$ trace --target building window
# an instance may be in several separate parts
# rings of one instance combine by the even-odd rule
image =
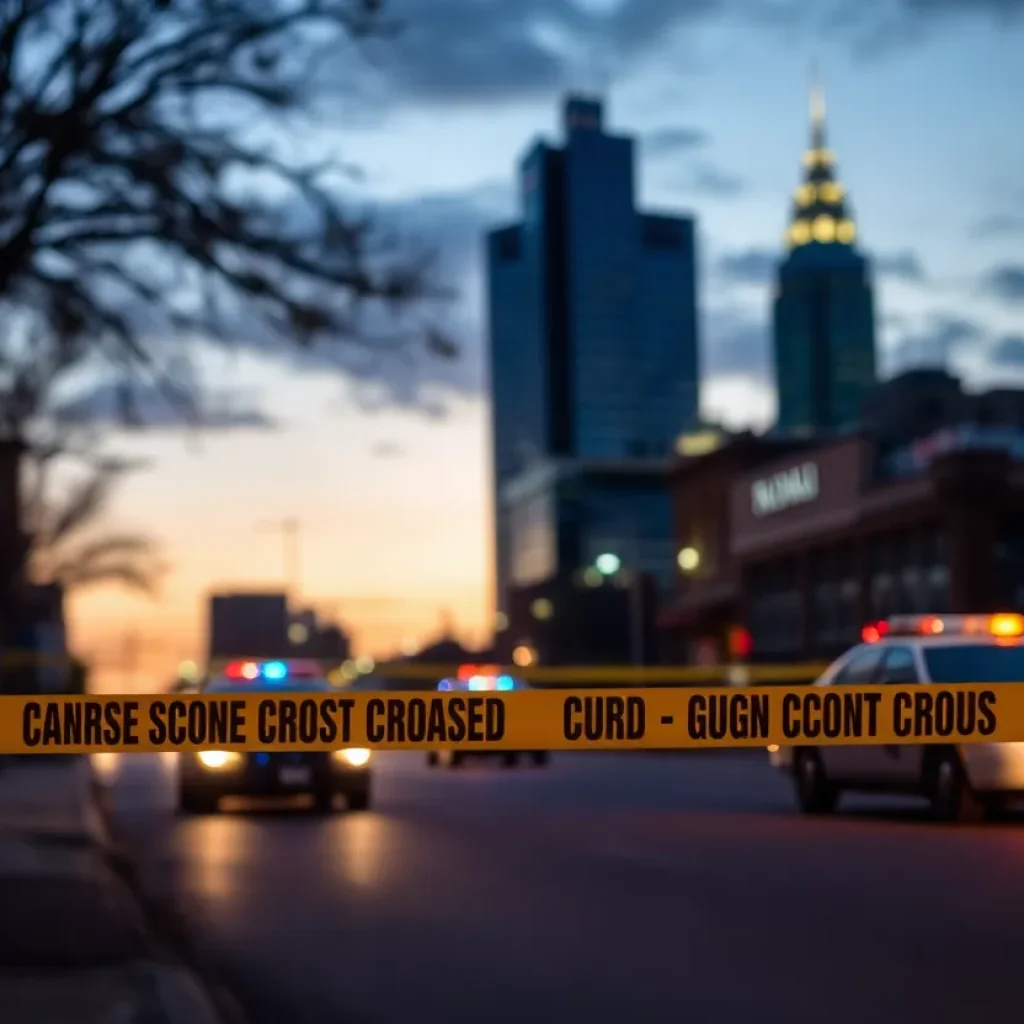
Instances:
[[[856,565],[852,547],[844,545],[814,552],[811,557],[811,640],[813,648],[819,653],[831,653],[845,648],[857,642],[861,626],[859,619],[859,585],[856,575]]]
[[[750,630],[753,643],[753,657],[794,655],[800,652],[803,646],[802,604],[797,565],[795,559],[785,559],[777,562],[755,567],[751,572],[750,591]]]
[[[995,602],[1000,609],[1019,611],[1024,607],[1024,528],[1012,523],[1004,526],[1000,531],[994,554],[996,587]]]
[[[872,619],[883,619],[896,614],[939,613],[948,611],[950,606],[949,575],[942,536],[937,528],[929,527],[918,531],[905,531],[874,537],[868,543],[870,575],[869,610]]]

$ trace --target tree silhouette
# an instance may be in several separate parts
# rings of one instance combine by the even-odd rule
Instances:
[[[63,345],[97,347],[123,360],[145,360],[180,331],[228,337],[241,329],[267,330],[291,344],[343,339],[365,341],[367,304],[393,312],[444,295],[430,276],[430,253],[415,252],[370,217],[345,212],[334,187],[342,180],[337,163],[293,160],[289,127],[309,103],[325,55],[343,61],[352,41],[392,29],[371,0],[0,0],[0,299],[35,315]],[[454,356],[455,348],[435,324],[422,323],[416,338],[437,356]]]
[[[44,483],[48,478],[40,452],[29,450],[28,460],[37,482],[25,518],[29,542],[27,576],[35,583],[57,583],[67,591],[98,584],[115,582],[147,594],[154,594],[167,567],[160,556],[158,543],[146,534],[104,531],[103,521],[113,490],[124,474],[137,467],[129,461],[108,457],[93,458],[84,476],[61,491]]]
[[[152,594],[164,570],[155,540],[142,534],[103,532],[103,519],[116,486],[127,473],[144,467],[141,463],[104,453],[100,429],[75,402],[73,394],[62,402],[60,387],[63,377],[77,369],[69,351],[45,336],[36,337],[16,355],[9,349],[7,364],[0,376],[0,436],[17,440],[23,449],[21,484],[22,523],[28,543],[22,558],[31,582],[58,583],[69,589],[113,580]]]
[[[414,345],[439,358],[455,358],[459,350],[430,315],[445,291],[433,278],[431,253],[413,248],[370,215],[348,208],[340,197],[351,178],[336,162],[297,159],[296,121],[330,77],[331,62],[351,61],[361,39],[394,31],[377,0],[0,0],[0,432],[18,440],[44,382],[58,379],[96,354],[128,375],[145,366],[187,413],[194,399],[166,378],[164,353],[185,338],[254,336],[296,346],[341,342],[374,352],[407,354]],[[106,546],[78,548],[77,571],[60,556],[105,499],[121,471],[94,464],[92,476],[61,513],[26,495],[35,569],[83,583],[104,571],[141,586],[142,538],[109,538]],[[60,454],[89,454],[88,438],[63,434],[59,414],[53,440],[30,439],[31,456],[42,470]],[[0,580],[0,635],[12,581]]]

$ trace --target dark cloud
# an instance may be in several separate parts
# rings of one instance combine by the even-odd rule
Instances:
[[[678,126],[680,127],[664,127],[645,134],[642,140],[645,155],[654,159],[686,153],[705,147],[710,140],[708,133],[699,128]]]
[[[971,230],[972,235],[979,238],[998,237],[1019,234],[1024,234],[1024,215],[1002,214],[997,214],[982,219],[974,224]]]
[[[399,36],[368,48],[385,89],[389,88],[419,101],[469,104],[544,95],[574,86],[583,71],[597,60],[608,74],[646,54],[680,26],[708,20],[732,6],[730,0],[629,0],[604,13],[568,0],[429,0],[394,0],[388,7],[403,27]]]
[[[386,7],[403,28],[396,38],[361,46],[369,54],[375,94],[392,100],[465,105],[550,96],[553,92],[575,87],[596,68],[602,78],[616,78],[674,37],[679,30],[728,17],[738,17],[755,26],[787,34],[800,31],[820,32],[845,41],[854,52],[882,54],[896,45],[914,42],[958,15],[1006,25],[1017,24],[1024,9],[1024,0],[825,0],[811,4],[801,0],[627,0],[604,10],[572,0],[393,0]],[[335,73],[350,87],[357,74],[343,60]]]
[[[127,383],[116,380],[101,380],[95,384],[78,390],[74,396],[60,403],[59,414],[61,420],[72,423],[117,426],[130,425],[138,429],[171,429],[190,426],[216,431],[274,429],[277,423],[263,411],[254,397],[228,390],[209,390],[195,400],[195,414],[191,416],[182,404],[175,401],[155,383]]]
[[[1024,264],[1005,264],[992,268],[983,278],[982,283],[985,290],[990,294],[1008,304],[1019,304],[1024,303]]]
[[[895,253],[877,255],[874,259],[874,266],[877,273],[909,283],[923,284],[929,279],[919,256],[911,250],[903,250]]]
[[[464,192],[428,194],[380,206],[377,214],[382,224],[392,224],[405,235],[414,240],[421,240],[436,251],[443,270],[458,275],[482,256],[484,231],[498,222],[515,218],[516,202],[511,184],[483,184]]]
[[[702,350],[702,375],[705,379],[723,376],[741,376],[763,383],[772,383],[771,346],[768,315],[752,315],[737,305],[710,310],[705,317]]]
[[[898,0],[897,6],[910,16],[917,17],[924,17],[969,14],[973,15],[980,14],[992,17],[1003,23],[1011,23],[1024,16],[1024,0]]]
[[[366,211],[382,229],[400,236],[404,246],[430,254],[432,277],[454,292],[452,301],[401,312],[374,307],[364,309],[352,336],[335,342],[326,340],[306,348],[283,345],[280,338],[246,319],[243,309],[237,312],[238,320],[228,332],[235,347],[251,351],[300,372],[333,373],[356,384],[355,399],[366,413],[403,406],[437,418],[446,412],[442,393],[469,396],[481,393],[484,380],[484,364],[479,313],[483,295],[483,255],[485,230],[511,218],[516,208],[511,187],[483,184],[466,192],[429,194],[375,206]],[[422,345],[408,344],[433,324],[459,343],[460,355],[455,358],[434,358]]]
[[[989,350],[988,354],[990,361],[998,367],[1017,369],[1024,369],[1024,335],[1017,334],[1005,336],[997,340]]]
[[[905,333],[898,341],[892,352],[893,366],[899,370],[922,367],[948,367],[953,359],[967,349],[982,343],[986,336],[984,328],[977,322],[955,315],[935,314],[921,327]]]
[[[711,197],[724,198],[733,198],[739,195],[743,190],[744,184],[742,179],[710,164],[705,163],[696,167],[688,177],[687,181],[690,188],[697,193]]]
[[[762,285],[770,280],[782,256],[779,250],[752,248],[747,250],[723,255],[717,263],[717,271],[720,276],[730,283],[745,285]]]
[[[807,8],[807,20],[831,39],[843,38],[853,53],[863,59],[880,59],[895,51],[924,41],[935,31],[948,27],[949,23],[958,18],[970,18],[1001,27],[1013,27],[1022,23],[1021,16],[1024,12],[1024,0],[824,0],[820,5],[806,5],[794,0],[794,5]]]

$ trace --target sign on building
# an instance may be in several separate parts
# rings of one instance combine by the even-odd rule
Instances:
[[[818,467],[813,463],[809,462],[776,473],[769,477],[754,482],[751,488],[752,510],[755,516],[762,517],[814,501],[819,496],[819,484]]]

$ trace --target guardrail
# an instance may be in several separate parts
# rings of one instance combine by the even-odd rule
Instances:
[[[556,666],[507,667],[488,664],[486,670],[506,673],[538,687],[550,688],[643,686],[652,687],[779,685],[810,683],[826,669],[827,663],[781,664],[729,664],[706,666]],[[381,679],[398,682],[422,682],[432,689],[441,679],[455,677],[461,667],[456,665],[391,662],[376,666],[372,674]]]

